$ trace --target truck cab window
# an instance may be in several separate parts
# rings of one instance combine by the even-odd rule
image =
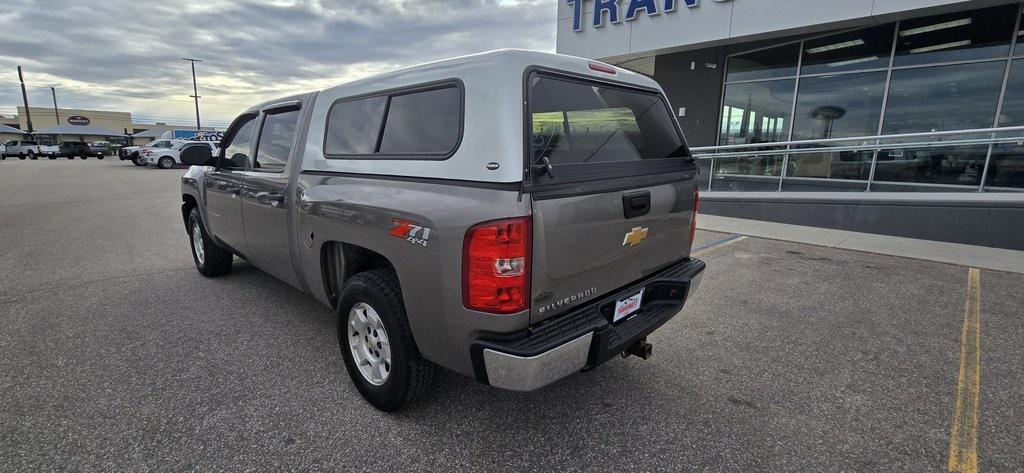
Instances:
[[[249,164],[249,157],[251,140],[255,129],[255,117],[246,117],[244,122],[230,138],[226,139],[226,143],[221,143],[224,150],[222,165],[223,168],[233,169],[238,170],[247,168]]]
[[[254,169],[264,172],[283,172],[290,156],[294,141],[296,125],[299,115],[299,110],[292,110],[284,112],[266,115],[260,134],[257,148],[256,157],[253,165]]]

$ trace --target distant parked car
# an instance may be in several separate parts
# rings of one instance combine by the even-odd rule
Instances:
[[[39,144],[37,141],[27,140],[13,140],[5,143],[1,154],[3,158],[10,157],[17,157],[20,159],[36,159],[41,153]]]
[[[60,143],[59,148],[58,156],[73,159],[77,157],[84,160],[90,156],[94,156],[101,160],[104,156],[93,151],[87,143],[79,141],[66,141]]]
[[[111,148],[111,143],[108,141],[94,141],[89,144],[90,150],[95,154],[99,156],[104,156],[110,154]]]
[[[118,155],[121,160],[129,160],[138,166],[146,166],[140,159],[146,150],[155,149],[170,148],[184,142],[184,140],[161,139],[153,141],[143,146],[131,146],[122,148],[119,152]]]
[[[213,142],[203,141],[177,141],[171,148],[148,148],[143,150],[139,160],[143,165],[155,165],[162,169],[170,169],[182,163],[180,159],[180,154],[182,150],[192,146],[205,146],[210,148],[212,152],[215,152],[218,144]]]
[[[39,151],[40,149],[39,155],[48,157],[51,159],[56,159],[59,152],[59,145],[39,145]]]

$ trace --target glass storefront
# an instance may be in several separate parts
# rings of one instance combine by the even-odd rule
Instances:
[[[730,158],[720,158],[708,166],[713,171],[708,183],[712,190],[888,191],[931,191],[1024,190],[1024,142],[992,143],[997,133],[929,136],[896,141],[908,147],[869,148],[882,141],[835,142],[840,139],[1024,126],[1024,50],[1020,3],[914,19],[818,37],[731,56],[727,59],[718,145],[732,145]],[[808,140],[772,150],[752,147],[748,156],[734,156],[745,145]]]

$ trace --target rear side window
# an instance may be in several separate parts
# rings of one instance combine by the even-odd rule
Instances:
[[[352,157],[407,158],[443,159],[451,156],[457,147],[462,133],[463,95],[461,87],[453,82],[439,85],[393,92],[389,94],[337,102],[332,107],[328,117],[324,151],[326,156],[339,158]]]
[[[35,146],[39,144],[35,141],[23,141],[20,143],[24,146]]]
[[[360,155],[371,154],[376,151],[376,146],[387,100],[387,96],[378,96],[337,103],[331,108],[327,124],[325,150],[326,154],[333,155]]]
[[[547,158],[553,166],[671,159],[685,157],[688,153],[664,99],[656,93],[616,86],[542,75],[535,75],[530,78],[529,89],[530,132],[531,162],[536,164]]]

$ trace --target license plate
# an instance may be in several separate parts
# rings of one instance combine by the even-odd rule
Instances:
[[[625,299],[617,301],[613,317],[613,323],[617,322],[631,315],[639,310],[641,306],[641,303],[644,290],[642,290],[638,293]]]

